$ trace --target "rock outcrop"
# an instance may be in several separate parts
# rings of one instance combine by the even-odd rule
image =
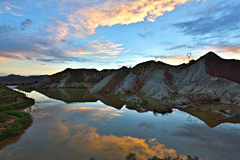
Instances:
[[[240,61],[234,60],[226,60],[221,58],[212,52],[207,53],[207,54],[195,61],[193,60],[188,64],[184,64],[177,66],[173,66],[160,62],[150,61],[139,64],[132,68],[126,69],[124,72],[120,70],[118,73],[115,73],[106,77],[90,90],[91,93],[102,92],[129,93],[129,92],[141,94],[160,100],[164,98],[170,98],[173,93],[178,93],[179,97],[174,101],[168,101],[172,104],[179,105],[183,104],[184,105],[190,101],[194,100],[200,103],[210,103],[212,99],[218,98],[220,103],[230,104],[240,106],[240,76],[236,73],[240,73]]]
[[[68,87],[77,87],[81,86],[86,87],[91,87],[99,82],[104,78],[107,76],[111,75],[118,71],[119,70],[105,70],[99,71],[95,69],[67,69],[65,70],[49,76],[44,79],[40,82],[36,84],[27,86],[24,86],[24,88],[19,87],[21,88],[19,89],[27,89],[46,88],[50,88],[57,87],[55,88]]]
[[[168,98],[169,105],[175,105],[180,107],[184,107],[188,101],[199,103],[211,103],[213,99],[218,99],[218,102],[240,106],[240,74],[240,60],[226,60],[221,58],[213,52],[209,52],[197,60],[192,60],[187,64],[183,64],[176,66],[169,65],[162,62],[149,61],[141,63],[132,68],[123,67],[116,70],[105,70],[99,71],[95,69],[67,69],[61,72],[51,75],[44,79],[39,83],[24,88],[46,88],[77,87],[82,86],[90,88],[90,93],[104,93],[108,92],[123,93],[135,93],[145,95],[160,100]],[[178,94],[178,98],[175,98],[175,102],[171,98],[173,94]]]

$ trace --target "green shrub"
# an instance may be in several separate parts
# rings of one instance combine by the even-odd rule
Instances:
[[[0,106],[0,112],[12,110],[26,107],[32,104],[34,104],[34,99],[29,98],[25,97],[24,99],[26,100],[18,103],[15,103],[10,105]]]
[[[211,100],[213,99],[207,99],[206,101],[210,103],[214,102]]]
[[[143,104],[148,104],[148,101],[147,100],[142,98]]]
[[[165,100],[169,98],[166,97],[162,97],[164,98],[161,98],[161,100]]]
[[[11,116],[4,112],[0,112],[0,123],[5,123],[7,120],[11,118]]]
[[[218,97],[211,100],[214,102],[220,102],[222,100]]]
[[[137,160],[136,155],[135,153],[131,153],[130,151],[129,155],[126,156],[126,160]]]
[[[21,131],[21,129],[27,126],[32,122],[32,118],[30,114],[20,111],[14,111],[14,110],[22,108],[27,107],[34,104],[34,99],[28,98],[25,94],[14,91],[13,90],[6,87],[0,86],[0,89],[3,89],[4,91],[0,93],[3,95],[12,95],[4,99],[10,100],[9,99],[13,100],[12,101],[11,101],[7,103],[3,103],[1,104],[6,104],[13,103],[15,104],[0,106],[0,123],[3,123],[7,128],[0,130],[0,141],[10,136],[18,135]],[[14,119],[14,122],[11,124],[9,126],[4,124],[8,119]],[[25,100],[17,103],[14,103],[15,102],[14,99],[17,99],[18,97]],[[18,118],[13,118],[16,117]],[[6,90],[6,94],[5,92]]]
[[[207,101],[211,103],[216,102],[220,102],[221,100],[218,96],[217,98],[211,99],[207,99]]]
[[[0,131],[0,141],[10,136],[12,136],[20,134],[21,129],[27,126],[32,122],[32,118],[30,114],[24,112],[18,111],[9,111],[7,112],[6,113],[6,114],[18,117],[18,119],[14,121],[15,122],[11,124],[6,128]]]
[[[155,156],[152,158],[148,158],[148,160],[184,160],[182,159],[181,159],[179,155],[176,156],[178,157],[173,158],[169,157],[169,156],[164,158],[160,158],[156,156]],[[135,153],[131,153],[130,151],[129,155],[126,156],[126,160],[137,160],[136,155]],[[187,160],[199,160],[198,157],[194,156],[194,157],[189,156],[191,155],[187,155]]]
[[[173,158],[169,157],[169,156],[165,158],[160,158],[156,156],[152,157],[154,158],[150,158],[147,160],[184,160],[182,159],[181,159],[179,155],[176,156],[178,157]],[[195,157],[191,157],[189,154],[187,157],[188,159],[186,160],[198,160],[198,157],[194,156]]]

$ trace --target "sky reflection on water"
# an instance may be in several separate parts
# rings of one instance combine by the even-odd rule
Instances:
[[[95,102],[79,103],[66,103],[62,101],[49,98],[33,90],[28,96],[34,98],[37,102],[33,107],[24,110],[31,113],[34,118],[33,124],[20,137],[16,137],[16,142],[8,145],[0,151],[0,159],[77,159],[88,160],[93,157],[97,160],[123,160],[128,153],[132,152],[136,153],[139,159],[146,159],[155,155],[160,157],[169,156],[174,156],[178,154],[183,157],[189,154],[198,156],[203,159],[236,159],[240,154],[239,148],[240,136],[240,124],[235,124],[225,123],[212,128],[199,119],[175,108],[172,114],[165,115],[157,114],[156,116],[151,112],[139,113],[133,110],[129,110],[124,106],[121,110],[106,105],[99,100]]]

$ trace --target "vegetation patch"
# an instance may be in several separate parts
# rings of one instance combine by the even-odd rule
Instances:
[[[165,100],[170,99],[168,97],[165,97],[161,98],[161,100]]]
[[[124,72],[123,70],[123,75],[126,77],[130,72],[130,70],[125,70]]]
[[[227,114],[227,112],[223,109],[218,111],[222,113],[224,114]]]
[[[4,112],[0,112],[0,123],[5,123],[7,120],[11,118],[11,116]]]
[[[169,157],[162,158],[158,158],[160,157],[155,156],[151,158],[148,158],[148,160],[183,160],[178,154],[177,157],[173,158],[168,156]],[[128,153],[130,154],[126,156],[126,160],[137,160],[136,154],[134,153]],[[195,157],[197,156],[191,157],[189,154],[187,157],[187,160],[199,160],[198,157]]]
[[[63,87],[58,87],[61,88],[67,88],[80,89],[88,89],[88,87],[82,86],[67,86]]]
[[[0,142],[6,138],[20,134],[21,130],[32,122],[32,118],[30,114],[20,111],[15,111],[18,109],[24,108],[34,104],[34,99],[29,98],[27,97],[22,93],[17,92],[3,85],[0,85],[0,96],[5,100],[0,102]],[[9,99],[13,100],[9,103],[8,101]]]
[[[139,109],[139,106],[135,105],[131,103],[130,103],[128,104],[127,104],[126,108],[130,109],[135,110]]]
[[[170,98],[171,101],[175,101],[178,96],[177,92],[176,92],[172,93],[172,94]]]
[[[212,103],[216,102],[215,103],[221,102],[221,100],[218,96],[217,98],[211,99],[207,99],[208,102]]]
[[[4,129],[1,129],[0,132],[0,141],[1,141],[6,138],[9,137],[14,136],[20,134],[22,128],[26,127],[27,126],[32,122],[32,118],[30,114],[24,112],[18,111],[9,111],[7,112],[6,113],[6,114],[11,115],[19,118],[17,119],[15,119],[13,123],[8,126]]]

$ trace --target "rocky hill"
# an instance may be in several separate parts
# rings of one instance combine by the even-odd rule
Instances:
[[[90,90],[91,93],[102,92],[129,93],[127,92],[142,94],[160,100],[167,99],[167,104],[178,106],[186,104],[193,101],[200,103],[209,103],[212,101],[217,101],[222,103],[240,106],[240,76],[237,74],[240,73],[240,61],[236,60],[226,60],[221,58],[213,52],[210,52],[195,61],[193,60],[188,64],[184,64],[177,66],[168,65],[161,62],[150,61],[139,64],[132,68],[125,71],[120,70],[106,77]],[[174,99],[171,97],[174,96]]]
[[[66,87],[91,87],[99,82],[104,78],[120,70],[124,69],[124,66],[123,68],[116,70],[105,70],[99,71],[95,69],[65,69],[65,70],[49,76],[44,79],[40,82],[36,84],[33,85],[23,86],[19,88],[24,89],[46,88],[52,88],[57,87],[55,88]]]
[[[39,83],[26,87],[31,89],[38,88],[42,88],[77,87],[82,86],[90,88],[90,93],[103,93],[107,92],[122,93],[132,93],[144,95],[160,100],[164,100],[168,105],[182,107],[190,102],[205,103],[218,102],[240,106],[240,76],[237,74],[240,73],[240,60],[229,60],[223,59],[211,51],[197,60],[196,60],[192,60],[187,64],[183,64],[176,66],[169,65],[162,62],[149,61],[141,63],[132,68],[123,67],[117,70],[105,70],[99,71],[95,69],[67,69],[63,71],[47,77]]]
[[[44,75],[28,76],[23,76],[11,74],[11,75],[0,77],[0,83],[3,84],[24,84],[28,83],[29,84],[33,84],[41,81],[49,75]]]

